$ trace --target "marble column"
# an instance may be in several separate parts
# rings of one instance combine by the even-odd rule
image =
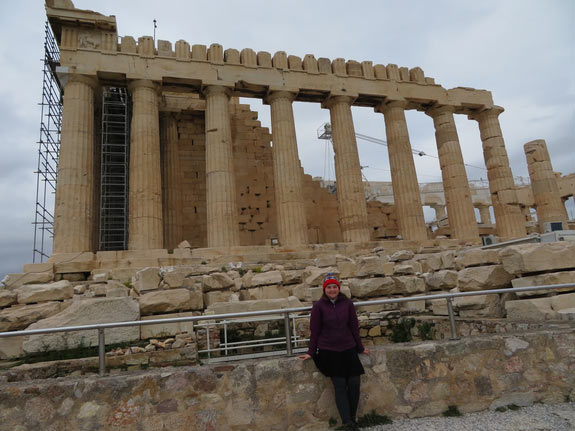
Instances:
[[[332,132],[332,139],[335,156],[335,167],[337,186],[337,194],[339,209],[339,218],[344,242],[366,242],[370,240],[370,233],[368,225],[367,208],[355,133],[351,108],[353,98],[345,96],[337,96],[329,99],[323,104],[324,108],[329,108]]]
[[[426,114],[432,117],[434,123],[436,142],[443,182],[449,225],[451,233],[451,238],[467,240],[480,240],[467,176],[456,127],[453,115],[454,109],[448,105],[427,109]]]
[[[568,221],[567,212],[560,195],[556,177],[553,170],[546,144],[544,140],[535,140],[525,144],[524,149],[526,157],[536,211],[540,230],[543,231],[543,223],[548,222]]]
[[[435,212],[435,216],[436,220],[440,220],[446,216],[446,207],[443,205],[431,205]]]
[[[64,91],[61,137],[59,155],[54,217],[54,230],[53,253],[67,253],[93,251],[93,233],[95,217],[94,198],[94,107],[95,91],[98,85],[96,79],[80,75],[69,75]]]
[[[479,210],[480,219],[480,223],[486,225],[491,225],[492,223],[489,207],[489,205],[477,205],[477,206]]]
[[[484,158],[488,177],[491,197],[495,218],[497,235],[503,240],[521,237],[526,235],[525,223],[521,211],[514,181],[503,139],[498,116],[503,112],[503,108],[496,106],[476,114],[469,115],[469,118],[478,121],[483,148]]]
[[[393,101],[388,103],[381,104],[376,110],[384,114],[390,166],[394,199],[394,204],[401,235],[404,240],[423,240],[428,239],[417,178],[404,110],[405,102]]]
[[[206,104],[205,118],[206,140],[206,189],[207,211],[207,231],[208,247],[228,247],[240,245],[239,240],[239,230],[236,197],[236,188],[234,175],[233,154],[229,109],[230,90],[222,86],[206,86],[204,93]]]
[[[163,249],[163,224],[161,167],[159,121],[159,89],[157,84],[148,80],[135,80],[128,85],[132,98],[132,107],[129,188],[129,250]]]
[[[163,204],[164,214],[164,247],[170,249],[176,248],[179,243],[183,240],[183,229],[182,212],[183,208],[182,197],[182,178],[179,155],[177,121],[173,114],[167,113],[161,117],[161,143],[163,154],[163,192],[164,200]]]
[[[298,153],[297,143],[292,103],[295,95],[285,91],[272,92],[265,100],[270,105],[272,130],[274,181],[279,240],[281,245],[288,246],[308,244],[307,222],[303,192],[302,171]]]

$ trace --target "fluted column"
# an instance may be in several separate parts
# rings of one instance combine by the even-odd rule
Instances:
[[[273,151],[274,180],[279,240],[281,245],[294,245],[307,244],[308,240],[307,229],[307,222],[303,192],[302,173],[298,152],[292,104],[294,96],[291,92],[281,91],[271,93],[265,101],[270,104],[271,114]]]
[[[452,238],[467,240],[479,240],[479,234],[475,217],[471,194],[453,114],[453,107],[443,106],[427,110],[426,114],[433,118],[438,154],[442,175],[449,225]]]
[[[445,217],[446,215],[446,210],[445,212],[446,207],[443,205],[431,205],[435,212],[435,216],[436,220],[439,220]]]
[[[497,235],[502,239],[510,239],[525,236],[526,232],[525,224],[521,212],[512,173],[507,155],[498,117],[503,111],[502,107],[495,106],[492,108],[468,117],[478,121],[483,148],[484,157],[489,183],[491,197],[495,218]]]
[[[54,218],[54,230],[53,253],[61,253],[93,251],[94,195],[94,94],[97,83],[95,79],[79,75],[70,75],[65,87],[62,119],[61,140],[59,156]]]
[[[567,212],[560,196],[556,177],[553,170],[546,144],[544,140],[535,140],[525,144],[524,149],[527,161],[528,169],[531,182],[531,187],[536,208],[538,221],[541,229],[543,229],[543,223],[548,222],[568,221]]]
[[[163,152],[164,216],[164,243],[166,248],[173,249],[183,240],[182,209],[182,179],[178,147],[178,138],[177,121],[173,114],[164,114],[161,119],[161,143]]]
[[[236,197],[236,188],[234,175],[232,141],[230,125],[229,106],[230,93],[227,88],[219,86],[207,86],[204,92],[206,103],[205,119],[206,139],[206,167],[207,231],[208,247],[227,247],[239,245],[239,232]]]
[[[486,225],[491,225],[492,223],[491,217],[489,209],[490,207],[487,205],[478,205],[479,212],[480,216],[480,223]]]
[[[337,96],[329,99],[323,106],[330,109],[330,115],[332,131],[332,139],[335,156],[335,168],[337,184],[337,195],[339,207],[339,218],[344,242],[365,242],[370,240],[370,235],[368,224],[366,200],[363,183],[351,108],[353,98],[344,96]]]
[[[404,102],[394,101],[379,106],[376,110],[384,114],[393,192],[394,196],[394,204],[401,235],[404,240],[427,240],[427,230],[425,224],[419,188],[407,126],[404,109]]]
[[[157,84],[147,80],[137,80],[131,82],[129,86],[132,98],[131,142],[130,146],[129,205],[129,250],[161,249],[163,245],[162,183],[161,178],[160,144],[158,104],[159,100]]]

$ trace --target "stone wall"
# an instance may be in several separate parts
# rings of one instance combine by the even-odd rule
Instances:
[[[43,429],[47,431],[103,429],[146,430],[171,429],[220,430],[320,430],[328,428],[328,419],[337,417],[332,387],[328,380],[317,371],[312,361],[304,362],[296,358],[249,360],[237,363],[196,367],[166,368],[104,377],[66,378],[10,383],[3,374],[0,385],[0,419],[4,429],[21,430]],[[452,341],[400,344],[374,348],[369,357],[361,355],[367,373],[362,377],[362,392],[359,410],[360,415],[372,410],[395,418],[438,415],[454,404],[463,413],[495,408],[512,404],[523,406],[536,402],[553,403],[563,402],[575,396],[575,333],[572,329],[534,332],[519,335],[480,337]]]

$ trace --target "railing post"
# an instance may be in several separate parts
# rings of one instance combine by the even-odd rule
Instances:
[[[106,372],[105,355],[105,335],[104,328],[98,328],[98,335],[99,369],[99,374],[100,376],[104,376]]]
[[[293,352],[292,350],[291,329],[290,321],[289,312],[285,312],[287,313],[284,313],[284,325],[286,341],[286,346],[287,356],[291,356]]]
[[[449,297],[450,298],[446,298],[449,317],[451,330],[451,340],[458,340],[459,338],[457,334],[457,332],[454,315],[452,303],[452,299]]]
[[[227,356],[228,354],[227,334],[227,321],[224,321],[224,355]]]

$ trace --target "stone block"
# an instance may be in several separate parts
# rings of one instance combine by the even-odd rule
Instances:
[[[336,256],[331,254],[327,255],[325,255],[318,257],[314,259],[314,265],[320,268],[324,267],[335,266],[336,264]]]
[[[282,286],[272,285],[253,288],[245,289],[240,292],[240,296],[241,300],[259,300],[266,299],[283,298],[287,298],[289,295],[290,297],[288,289]]]
[[[357,279],[349,279],[349,285],[351,293],[354,298],[368,298],[378,296],[391,295],[395,293],[400,293],[393,279],[389,277],[377,277],[379,278]]]
[[[141,326],[141,333],[140,338],[144,340],[152,338],[162,338],[176,335],[182,333],[193,333],[193,321],[188,322],[166,323],[160,323]],[[191,317],[196,314],[193,312],[182,312],[178,313],[165,314],[150,316],[144,316],[140,319],[143,321],[150,320],[156,320],[185,317]]]
[[[304,284],[300,284],[298,285],[293,287],[292,291],[292,295],[296,297],[301,301],[307,302],[311,302],[312,301],[311,288],[308,286]]]
[[[412,259],[418,261],[421,265],[421,272],[429,272],[438,271],[441,267],[442,264],[441,259],[441,255],[438,253],[434,253],[428,254],[417,255]]]
[[[447,251],[440,253],[441,265],[441,269],[454,269],[455,267],[455,252],[450,250],[451,251]]]
[[[174,289],[150,292],[140,296],[139,301],[141,313],[143,315],[149,315],[157,313],[161,313],[181,311],[187,311],[191,310],[192,306],[190,295],[190,291],[187,289],[181,288],[179,289]]]
[[[336,267],[321,268],[311,267],[307,267],[302,273],[302,279],[307,285],[312,286],[321,286],[323,280],[328,273],[333,273],[339,277],[339,271]]]
[[[417,273],[421,273],[421,266],[418,262],[414,261],[404,261],[395,265],[393,271],[393,275],[412,275]]]
[[[267,285],[280,284],[283,282],[281,271],[275,270],[272,271],[257,273],[250,272],[243,277],[244,286],[249,287],[255,287]]]
[[[384,265],[387,263],[385,259],[381,257],[377,256],[369,256],[365,257],[360,257],[357,261],[357,268],[355,274],[356,277],[363,277],[375,275],[377,276],[385,274],[385,269]]]
[[[23,272],[26,273],[36,273],[53,272],[53,264],[51,263],[35,263],[33,264],[24,264],[23,267]]]
[[[413,301],[405,302],[399,304],[400,310],[408,312],[414,312],[421,313],[425,312],[426,308],[426,305],[425,300],[421,300],[417,301]],[[420,295],[418,295],[413,295],[413,297],[416,297]]]
[[[422,278],[415,276],[401,276],[397,277],[392,277],[392,278],[396,285],[396,290],[400,293],[411,293],[423,293],[426,289],[425,282]]]
[[[208,307],[213,304],[221,302],[229,302],[232,297],[232,291],[221,291],[215,290],[217,291],[211,291],[203,294],[203,298],[204,306]]]
[[[575,321],[575,308],[566,308],[568,309],[564,309],[557,311],[558,317],[560,320],[569,321]],[[0,359],[1,357],[1,343],[0,345]]]
[[[194,273],[193,267],[185,266],[180,266],[176,267],[170,266],[172,267],[165,267],[161,268],[160,272],[162,277],[163,282],[169,286],[169,288],[173,288],[182,287],[185,278]]]
[[[123,283],[132,284],[132,280],[138,270],[137,268],[125,268],[121,267],[119,268],[115,268],[111,269],[109,273],[111,279],[117,280]]]
[[[414,257],[414,253],[412,251],[408,250],[400,250],[395,252],[390,256],[389,257],[389,261],[392,262],[398,262],[412,259]]]
[[[355,262],[351,261],[338,261],[337,266],[338,270],[342,279],[351,278],[356,276],[356,270],[357,266]]]
[[[566,269],[575,269],[575,242],[559,242],[536,244],[525,244],[507,247],[499,252],[503,266],[508,273],[518,275],[546,271],[554,271]]]
[[[432,313],[435,315],[439,315],[446,316],[450,313],[448,313],[447,302],[445,299],[435,299],[430,301],[431,303],[431,307]]]
[[[453,288],[457,286],[457,282],[458,274],[456,271],[448,270],[440,270],[440,271],[424,274],[425,282],[429,290],[448,290]]]
[[[495,289],[511,287],[511,280],[515,277],[507,272],[502,265],[489,265],[491,266],[474,267],[466,268],[458,272],[457,276],[458,286],[461,291],[471,291]]]
[[[4,290],[0,290],[0,308],[2,308],[10,306],[16,303],[17,303],[17,293],[9,290],[3,289]]]
[[[18,303],[23,304],[35,303],[51,301],[58,301],[72,298],[74,294],[74,289],[71,283],[65,279],[60,281],[48,284],[26,285],[15,290],[18,296]]]
[[[0,338],[0,360],[15,359],[24,356],[24,352],[22,346],[24,341],[26,337],[22,336],[12,337]]]
[[[202,275],[202,287],[204,292],[229,288],[235,285],[234,280],[230,276],[225,273],[212,273],[211,275]]]
[[[226,303],[222,302],[213,304],[208,307],[206,311],[216,314],[238,313],[243,312],[281,309],[288,308],[298,308],[303,306],[297,297],[291,296],[286,298],[261,300],[248,301],[230,302]]]
[[[459,310],[459,315],[462,317],[472,318],[489,317],[499,318],[504,316],[504,310],[502,302],[498,295],[490,294],[492,295],[486,295],[463,297],[457,297],[453,299],[453,304],[456,310]]]
[[[53,274],[50,270],[49,272],[35,273],[12,273],[8,274],[2,279],[2,283],[7,287],[12,289],[17,288],[21,286],[29,284],[48,283],[53,280]]]
[[[556,311],[567,309],[575,308],[575,292],[570,294],[561,294],[554,296],[550,297],[551,303],[551,308]]]
[[[497,250],[483,250],[479,248],[473,248],[460,252],[455,260],[457,268],[461,269],[462,268],[485,265],[496,265],[501,263],[501,259]]]
[[[117,322],[132,321],[139,320],[140,314],[138,303],[130,298],[98,298],[72,302],[70,306],[63,311],[51,317],[42,320],[30,325],[29,329],[35,329]],[[37,352],[45,350],[60,350],[84,346],[94,346],[98,344],[98,331],[94,330],[63,333],[47,334],[30,336],[23,344],[23,350],[27,353]],[[106,344],[111,344],[139,340],[140,329],[136,326],[131,327],[115,328],[105,330]]]
[[[68,305],[60,302],[47,302],[38,304],[14,306],[0,310],[0,332],[9,331],[20,330],[24,329],[34,322],[55,315]]]
[[[575,283],[575,271],[560,271],[562,272],[547,273],[513,279],[511,282],[514,288],[558,284],[562,284]],[[553,290],[539,290],[524,292],[518,292],[515,294],[519,297],[526,297],[553,293],[575,291],[575,286],[573,287],[569,287]]]
[[[559,318],[558,313],[551,308],[551,298],[539,298],[535,299],[524,299],[505,302],[505,309],[507,314],[506,318],[510,320],[531,321],[536,322],[546,320],[555,320]]]
[[[159,268],[155,267],[145,268],[137,271],[132,279],[132,286],[137,293],[140,294],[147,291],[154,290],[158,289],[159,287],[161,277]]]
[[[301,271],[297,270],[284,270],[282,271],[281,272],[283,285],[287,285],[301,283],[302,279],[301,278]]]

